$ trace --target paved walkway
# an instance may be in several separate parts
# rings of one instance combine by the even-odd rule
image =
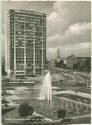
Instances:
[[[71,118],[72,120],[82,118],[91,117],[90,113],[89,115],[78,116],[72,117]],[[59,120],[55,120],[52,122],[61,122],[61,119],[57,119]]]
[[[40,116],[44,118],[44,121],[51,122],[53,122],[53,120],[44,116],[39,114],[36,112],[35,113],[34,111],[33,116]],[[5,118],[6,121],[24,121],[26,119],[22,118]],[[30,118],[27,118],[27,120],[30,120]]]
[[[34,112],[35,117],[36,116],[40,116],[45,118],[43,119],[50,122],[54,121],[53,120],[44,116],[39,114],[36,112]]]
[[[39,116],[40,116],[44,117],[44,121],[45,120],[48,122],[54,123],[57,122],[61,122],[61,119],[55,120],[53,120],[49,118],[43,116],[35,112],[34,115]],[[21,119],[18,118],[14,119],[16,118],[13,119],[9,118],[5,118],[6,121],[24,121],[26,119],[22,118],[23,119],[19,118]],[[72,120],[82,118],[91,117],[90,113],[89,115],[78,116],[72,117],[71,118]],[[30,120],[30,118],[28,119],[27,117],[27,120]]]
[[[72,117],[72,119],[76,119],[80,118],[91,117],[90,113],[89,115],[78,116]]]
[[[69,94],[76,95],[81,97],[88,98],[90,99],[91,97],[91,95],[86,93],[81,92],[77,92],[77,94],[75,91],[69,90],[64,90],[66,91],[62,91],[54,92],[53,95],[57,95],[64,94]]]
[[[57,97],[62,100],[69,101],[69,102],[78,104],[90,107],[92,105],[90,104],[85,104],[87,103],[80,102],[70,99],[62,97]]]

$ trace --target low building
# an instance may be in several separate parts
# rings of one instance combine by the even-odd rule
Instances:
[[[76,64],[77,64],[77,57],[76,57],[73,55],[69,56],[65,59],[64,63],[65,62],[66,63],[66,67],[69,68],[73,68],[73,65]]]
[[[65,63],[67,68],[71,69],[75,69],[79,71],[88,72],[92,71],[91,70],[91,58],[89,57],[77,57],[73,55],[70,55],[72,56],[67,56],[69,57],[65,58],[64,63]]]
[[[87,60],[90,60],[90,57],[77,57],[77,59],[78,63],[82,66],[84,66]]]
[[[80,70],[86,72],[90,72],[91,70],[91,57],[77,57],[78,64],[80,65]]]

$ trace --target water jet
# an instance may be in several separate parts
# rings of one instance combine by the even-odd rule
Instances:
[[[51,76],[50,72],[47,72],[47,73],[44,78],[41,89],[40,93],[40,97],[38,98],[41,100],[49,100],[47,101],[52,102],[52,89],[51,80]]]

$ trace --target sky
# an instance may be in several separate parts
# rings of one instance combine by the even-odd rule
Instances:
[[[47,17],[47,57],[48,59],[52,59],[56,58],[57,52],[58,48],[59,49],[61,57],[65,57],[69,56],[73,54],[76,56],[80,57],[91,56],[91,2],[83,1],[76,1],[72,2],[68,1],[53,1],[39,1],[31,2],[33,1],[28,1],[22,2],[24,1],[19,2],[15,1],[11,2],[7,1],[9,2],[2,2],[2,11],[1,9],[2,15],[2,56],[6,55],[5,54],[5,44],[6,46],[5,40],[6,36],[5,29],[5,25],[7,28],[7,23],[5,23],[5,11],[7,11],[12,8],[13,9],[34,10],[34,11],[46,13]]]

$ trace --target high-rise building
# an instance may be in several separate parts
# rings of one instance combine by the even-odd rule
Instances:
[[[31,11],[19,10],[9,10],[9,67],[11,74],[18,78],[23,78],[38,75],[42,75],[44,70],[46,69],[46,14],[42,13],[35,12]]]

